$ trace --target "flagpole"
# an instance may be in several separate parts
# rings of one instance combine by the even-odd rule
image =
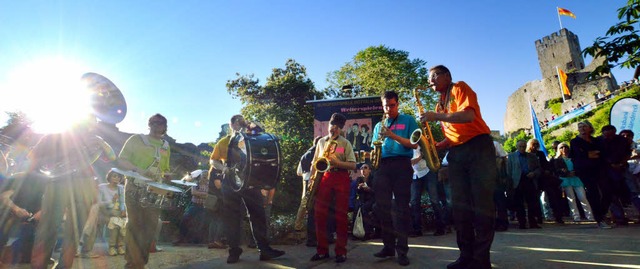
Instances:
[[[562,24],[560,14],[558,11],[559,9],[559,7],[557,7],[556,10],[557,15],[559,20],[560,28],[561,31],[563,27],[562,28]]]

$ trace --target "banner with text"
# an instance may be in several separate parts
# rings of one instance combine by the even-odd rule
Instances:
[[[328,135],[328,123],[333,113],[342,113],[347,119],[343,131],[345,138],[351,142],[355,152],[371,150],[370,144],[372,140],[371,138],[373,127],[381,120],[383,113],[382,103],[380,97],[369,97],[325,100],[318,100],[306,101],[314,106],[314,136],[324,136]]]

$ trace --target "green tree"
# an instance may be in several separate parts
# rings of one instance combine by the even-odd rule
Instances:
[[[327,80],[329,84],[326,90],[329,96],[340,98],[372,96],[380,96],[385,90],[393,90],[398,93],[400,101],[400,110],[406,114],[415,115],[417,111],[413,90],[421,85],[428,85],[428,69],[426,65],[426,61],[418,58],[410,60],[408,52],[389,48],[383,45],[369,47],[357,53],[350,62],[348,62],[338,70],[329,73]],[[431,90],[419,90],[420,101],[426,110],[433,110],[437,101],[435,92]],[[434,123],[430,123],[433,135],[436,140],[440,140],[443,136],[439,127]],[[342,87],[347,85],[351,87]]]
[[[259,80],[252,75],[242,76],[238,74],[236,79],[227,81],[226,87],[229,93],[235,98],[239,98],[243,105],[241,112],[249,121],[256,121],[263,124],[266,132],[278,135],[280,139],[280,144],[283,160],[281,164],[282,174],[276,194],[274,208],[275,212],[291,213],[295,211],[299,202],[301,186],[301,181],[296,174],[296,170],[299,158],[313,143],[313,107],[306,104],[306,100],[320,99],[324,97],[322,93],[316,90],[313,82],[307,77],[306,68],[290,58],[286,63],[284,68],[274,68],[265,85],[260,87]]]
[[[600,57],[604,57],[605,61],[592,72],[591,76],[595,76],[610,73],[611,68],[619,66],[630,68],[635,68],[640,66],[640,58],[638,57],[640,48],[640,42],[639,33],[634,25],[637,24],[640,17],[640,0],[628,0],[627,5],[618,9],[618,19],[622,21],[609,28],[604,37],[598,37],[591,46],[584,49],[582,54],[592,56],[595,58]]]

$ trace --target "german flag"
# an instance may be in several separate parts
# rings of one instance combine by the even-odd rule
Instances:
[[[558,10],[558,14],[560,15],[569,16],[575,19],[576,17],[572,12],[567,9],[561,8],[558,7],[557,10]]]

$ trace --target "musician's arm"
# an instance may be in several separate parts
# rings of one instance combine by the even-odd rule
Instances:
[[[475,112],[473,108],[469,108],[462,111],[449,113],[439,113],[430,111],[423,113],[420,117],[421,122],[439,121],[453,123],[467,123],[472,122],[475,118]]]
[[[1,193],[0,194],[0,203],[5,207],[10,209],[13,214],[19,218],[25,218],[30,216],[30,213],[26,210],[25,209],[20,207],[13,203],[11,199],[14,193],[14,190],[8,190]]]
[[[118,157],[117,159],[117,163],[118,167],[124,170],[129,171],[133,171],[141,174],[145,171],[140,171],[140,169],[129,161],[128,160],[121,157]]]
[[[191,189],[192,195],[198,198],[206,198],[206,197],[208,193],[205,191],[199,191],[197,187],[193,186],[195,187],[191,187]]]

